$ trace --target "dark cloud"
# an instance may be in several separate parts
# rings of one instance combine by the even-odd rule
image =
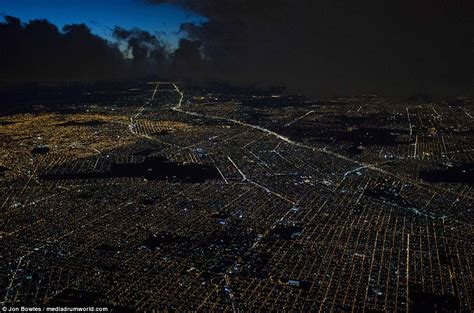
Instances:
[[[159,72],[162,76],[166,71],[166,65],[168,54],[168,48],[167,44],[162,42],[158,37],[146,31],[136,28],[129,30],[116,26],[113,31],[113,36],[120,41],[126,41],[130,52],[132,56],[133,67],[136,72],[145,75],[157,75]]]
[[[91,33],[90,29],[84,24],[73,24],[64,26],[60,31],[55,25],[44,19],[33,20],[27,23],[22,23],[20,19],[10,16],[4,16],[4,23],[0,22],[0,82],[90,81],[103,80],[126,80],[151,76],[164,79],[207,79],[206,73],[209,67],[202,55],[201,44],[198,40],[181,39],[178,46],[174,52],[169,48],[169,44],[161,40],[158,36],[137,28],[127,29],[117,26],[113,30],[113,37],[116,42],[111,42]],[[127,51],[122,51],[118,47],[125,43]]]
[[[67,25],[60,31],[57,27],[46,20],[34,20],[23,24],[17,17],[5,16],[5,22],[0,24],[0,40],[1,44],[0,53],[0,80],[9,82],[20,81],[48,81],[112,79],[120,77],[125,65],[122,54],[118,48],[105,40],[91,33],[89,28],[85,24]]]
[[[206,79],[206,71],[208,67],[206,63],[201,52],[201,42],[196,40],[180,39],[178,48],[173,52],[172,59],[170,75],[174,78],[187,80],[192,79]]]
[[[319,96],[368,92],[379,92],[389,95],[406,95],[414,93],[440,95],[472,92],[472,80],[474,27],[473,16],[474,3],[470,0],[407,0],[389,1],[273,0],[142,0],[153,4],[170,3],[207,17],[201,24],[187,23],[180,26],[185,37],[174,52],[157,35],[138,29],[114,28],[113,35],[117,42],[113,43],[93,34],[85,24],[67,25],[61,30],[46,20],[35,20],[25,23],[14,17],[6,16],[0,26],[0,81],[36,80],[72,80],[127,79],[149,75],[175,79],[223,80],[239,84],[284,84],[291,90]],[[128,55],[125,59],[119,45],[128,47]]]
[[[207,17],[207,21],[201,24],[183,24],[182,28],[190,40],[199,43],[199,49],[206,59],[207,73],[218,79],[225,79],[239,83],[284,83],[292,89],[312,93],[316,95],[373,91],[389,94],[408,94],[414,92],[426,92],[437,94],[464,92],[472,87],[473,49],[473,2],[469,0],[366,1],[284,0],[150,0],[154,4],[169,3],[177,5]]]
[[[178,47],[172,52],[168,43],[164,42],[154,35],[146,31],[135,28],[129,30],[116,26],[113,31],[113,36],[120,42],[126,42],[128,50],[132,57],[131,62],[135,72],[141,75],[154,75],[164,78],[194,80],[198,79],[203,80],[207,79],[206,71],[210,68],[203,56],[201,49],[201,43],[197,40],[191,40],[184,38],[179,40]]]
[[[55,25],[44,19],[32,20],[27,23],[22,23],[20,19],[10,16],[4,16],[4,23],[0,22],[0,82],[88,81],[107,80],[126,80],[148,76],[167,77],[172,63],[173,54],[169,52],[168,44],[161,41],[157,36],[150,33],[136,28],[128,30],[120,27],[115,27],[113,33],[116,42],[111,42],[91,33],[90,29],[84,24],[76,24],[66,25],[60,31]],[[125,56],[118,46],[122,42],[126,43],[130,57]]]

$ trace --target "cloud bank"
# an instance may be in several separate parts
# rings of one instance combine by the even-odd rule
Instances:
[[[167,79],[204,81],[221,80],[236,84],[285,85],[291,92],[300,92],[313,96],[375,92],[390,95],[408,95],[414,93],[428,93],[436,96],[472,92],[473,45],[474,35],[474,2],[466,0],[371,1],[285,0],[143,0],[149,5],[172,4],[206,17],[205,21],[199,24],[188,23],[180,25],[184,37],[173,52],[170,45],[151,33],[138,29],[125,29],[118,26],[112,31],[116,42],[111,42],[91,33],[85,24],[67,25],[61,30],[46,20],[36,20],[25,23],[14,17],[6,16],[4,22],[0,24],[0,67],[0,81],[131,79],[150,75]],[[127,58],[118,47],[127,47]]]
[[[170,3],[195,12],[207,18],[207,22],[200,24],[183,24],[182,29],[192,41],[199,43],[206,60],[212,66],[207,69],[209,75],[239,83],[257,82],[268,83],[283,83],[293,90],[299,90],[316,95],[374,91],[389,94],[397,94],[423,91],[437,94],[463,92],[472,87],[474,11],[474,2],[466,0],[369,1],[287,0],[149,0],[155,4]]]
[[[15,17],[5,16],[5,22],[0,23],[0,40],[1,44],[0,55],[0,80],[9,82],[22,81],[51,81],[74,80],[105,79],[116,78],[120,76],[124,65],[122,54],[119,49],[103,39],[91,33],[89,28],[85,24],[67,25],[61,31],[54,25],[46,20],[33,20],[25,24]]]
[[[113,30],[113,43],[92,33],[90,29],[84,24],[73,24],[64,26],[61,30],[45,19],[33,20],[27,23],[22,23],[20,19],[12,16],[4,16],[4,22],[0,22],[0,82],[48,82],[114,80],[129,80],[137,78],[151,77],[180,79],[184,78],[195,79],[200,66],[201,58],[198,42],[182,39],[176,51],[171,51],[168,44],[149,32],[136,28],[127,30],[117,25]],[[126,51],[121,51],[119,47],[126,47]]]

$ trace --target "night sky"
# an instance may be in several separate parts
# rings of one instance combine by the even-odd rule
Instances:
[[[4,20],[0,25],[2,81],[53,81],[119,79],[131,79],[145,76],[200,81],[218,80],[243,85],[281,84],[293,92],[302,92],[313,96],[375,92],[391,95],[430,94],[438,96],[472,92],[473,80],[474,2],[466,0],[371,1],[287,0],[173,0],[65,1],[3,0],[0,5]]]

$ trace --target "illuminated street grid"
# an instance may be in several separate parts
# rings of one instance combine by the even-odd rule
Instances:
[[[9,114],[0,118],[0,299],[3,305],[104,304],[117,309],[236,310],[271,310],[332,312],[351,311],[414,311],[427,308],[443,311],[473,312],[473,157],[473,107],[468,98],[463,106],[438,103],[401,101],[392,102],[376,96],[340,98],[329,101],[310,101],[278,95],[251,94],[225,90],[212,91],[169,84],[145,84],[140,91],[124,92],[119,103],[95,104],[66,114],[58,111]],[[194,164],[211,166],[214,177],[189,182],[170,177],[108,175],[117,164],[140,164],[156,155],[182,166]]]

